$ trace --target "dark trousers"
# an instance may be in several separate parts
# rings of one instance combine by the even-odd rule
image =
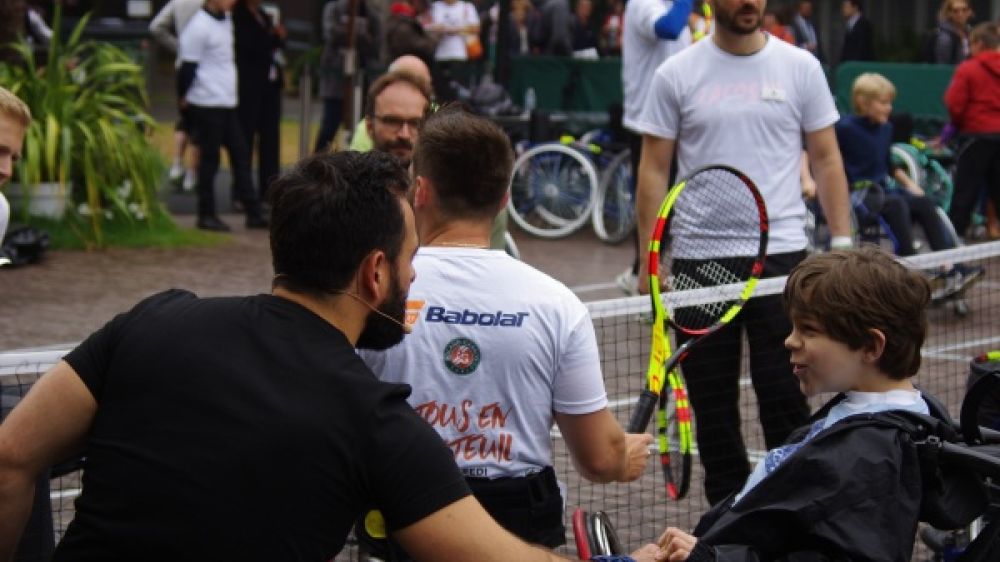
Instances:
[[[955,247],[955,242],[947,232],[937,212],[935,203],[926,197],[919,197],[904,191],[900,190],[887,193],[880,213],[891,231],[896,247],[897,253],[902,256],[909,256],[915,254],[912,226],[913,222],[920,224],[925,233],[932,250],[941,250]]]
[[[530,543],[555,548],[565,544],[565,528],[563,524],[563,501],[553,467],[549,466],[538,473],[523,477],[494,479],[466,478],[472,493],[494,520],[511,533]],[[394,539],[374,539],[367,532],[362,518],[354,528],[362,551],[379,559],[391,562],[409,562],[413,560]]]
[[[266,200],[269,184],[279,175],[280,145],[281,92],[280,82],[265,82],[240,88],[237,112],[246,145],[251,154],[256,143],[258,163],[258,200]]]
[[[198,212],[199,217],[216,216],[214,189],[215,177],[219,167],[220,149],[224,145],[228,154],[234,181],[235,199],[241,201],[248,216],[259,214],[259,201],[254,191],[251,177],[250,156],[245,137],[242,132],[235,109],[195,106],[191,105],[190,109],[191,125],[194,130],[196,141],[201,153],[197,176]]]
[[[996,208],[1000,210],[1000,138],[979,138],[973,140],[960,152],[955,179],[955,187],[949,214],[952,223],[959,236],[964,236],[971,220],[971,215],[979,199],[981,187],[985,183],[990,198]]]
[[[320,127],[315,143],[314,152],[320,152],[328,148],[336,133],[340,125],[342,118],[344,100],[341,98],[323,98],[323,109]]]
[[[710,503],[715,504],[741,488],[751,471],[741,430],[740,396],[741,336],[745,330],[749,341],[751,380],[757,398],[760,422],[763,428],[765,445],[768,450],[782,444],[793,430],[806,424],[809,414],[809,408],[792,371],[784,341],[792,330],[779,295],[749,299],[741,312],[729,325],[692,348],[682,367],[696,419],[696,434],[700,457],[705,470],[705,492]],[[807,256],[805,251],[767,256],[763,277],[783,276]],[[678,345],[688,338],[678,333]]]

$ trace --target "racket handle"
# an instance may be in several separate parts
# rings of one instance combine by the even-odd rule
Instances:
[[[651,419],[656,408],[659,396],[655,393],[646,388],[640,395],[635,409],[630,420],[627,430],[628,433],[641,433],[645,431]]]

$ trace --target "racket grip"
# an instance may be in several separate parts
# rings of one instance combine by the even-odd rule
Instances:
[[[651,419],[657,405],[659,396],[655,393],[646,388],[640,395],[635,409],[630,420],[627,430],[628,433],[641,433],[645,431]]]

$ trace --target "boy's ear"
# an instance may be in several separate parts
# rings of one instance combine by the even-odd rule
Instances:
[[[868,329],[869,339],[864,348],[865,359],[873,364],[878,362],[884,352],[886,344],[886,337],[883,332],[874,328]]]

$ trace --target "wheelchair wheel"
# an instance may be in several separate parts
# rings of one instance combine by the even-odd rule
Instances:
[[[945,230],[945,234],[950,237],[955,247],[962,246],[962,241],[955,229],[946,211],[940,207],[935,207],[935,211],[940,219],[941,224]]]
[[[891,158],[894,162],[898,162],[907,174],[917,185],[924,186],[926,182],[925,173],[918,159],[916,148],[906,143],[896,143],[891,146]]]
[[[529,149],[515,161],[510,189],[508,208],[511,217],[517,225],[530,234],[545,238],[556,238],[568,235],[580,228],[590,217],[597,185],[597,174],[591,161],[576,149],[557,143],[547,143]]]
[[[509,232],[504,232],[504,249],[507,254],[516,259],[519,260],[521,259],[520,253],[516,243],[512,236]]]
[[[806,250],[809,254],[828,251],[830,250],[831,237],[828,226],[820,208],[818,201],[814,200],[805,202],[806,212],[804,228],[807,240]],[[853,245],[858,248],[862,241],[861,231],[857,217],[852,207],[849,214]]]
[[[604,242],[610,244],[618,244],[630,235],[636,224],[635,207],[635,198],[632,186],[633,180],[633,172],[631,164],[631,151],[625,150],[614,157],[602,172],[592,213],[593,228],[598,237]]]

